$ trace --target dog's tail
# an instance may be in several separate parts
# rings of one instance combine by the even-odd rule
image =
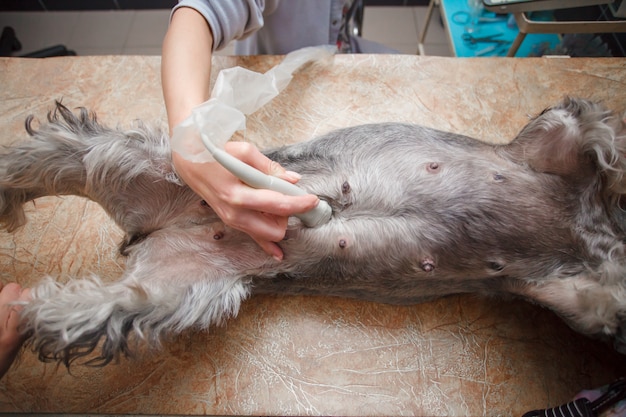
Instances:
[[[172,167],[167,136],[153,131],[142,125],[138,129],[125,131],[111,129],[99,124],[94,114],[82,108],[76,115],[58,101],[54,110],[49,113],[47,123],[41,123],[37,130],[33,126],[34,116],[26,119],[26,130],[33,138],[18,143],[0,155],[0,223],[9,231],[13,231],[26,222],[22,204],[40,197],[50,195],[75,195],[87,197],[99,203],[126,231],[130,228],[123,224],[124,207],[117,206],[120,201],[134,201],[123,196],[137,196],[136,188],[149,183],[164,182],[175,188],[180,186]]]

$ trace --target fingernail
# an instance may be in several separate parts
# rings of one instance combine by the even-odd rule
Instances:
[[[272,258],[278,262],[282,262],[282,256],[277,255],[273,255]]]
[[[301,175],[295,172],[291,171],[286,171],[285,174],[292,179],[297,180],[301,179]]]

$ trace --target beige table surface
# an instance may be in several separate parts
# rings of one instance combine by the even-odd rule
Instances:
[[[20,361],[0,382],[0,412],[31,412],[136,414],[405,415],[513,415],[566,402],[581,389],[596,387],[626,374],[626,360],[601,343],[575,334],[550,312],[523,302],[455,296],[422,305],[401,307],[332,298],[263,296],[250,299],[236,319],[208,333],[188,333],[164,342],[160,352],[141,350],[136,357],[102,368],[74,367],[69,374],[65,368],[39,362],[29,350]],[[603,101],[607,105],[622,112],[626,106],[626,59],[463,59],[428,57],[350,55],[310,66],[298,73],[284,93],[249,119],[245,138],[262,147],[297,142],[336,128],[371,122],[391,121],[410,122],[465,134],[496,143],[507,143],[532,115],[569,94]],[[129,126],[137,119],[165,127],[165,113],[160,92],[160,57],[52,57],[40,60],[0,58],[0,143],[9,144],[26,138],[22,123],[29,113],[42,118],[59,97],[70,107],[85,106],[97,112],[102,123]],[[120,275],[124,261],[116,254],[120,231],[95,204],[73,197],[40,199],[28,209],[29,224],[13,235],[0,232],[0,280],[32,285],[47,273],[61,279],[95,273],[111,281]],[[279,57],[215,57],[214,70],[239,65],[263,72],[279,62]]]

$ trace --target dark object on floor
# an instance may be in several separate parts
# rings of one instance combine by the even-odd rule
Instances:
[[[608,411],[619,402],[626,399],[626,378],[621,378],[611,384],[601,389],[604,393],[598,398],[592,401],[587,398],[579,398],[573,401],[554,408],[542,410],[535,410],[524,414],[523,417],[544,417],[552,416],[575,417],[597,417]]]
[[[20,41],[19,41],[13,28],[6,26],[3,30],[0,36],[0,56],[5,57],[13,56],[13,53],[21,50],[22,48]],[[20,55],[20,57],[37,58],[60,56],[73,56],[77,55],[74,51],[67,49],[66,46],[60,44],[41,49],[27,54]]]
[[[13,52],[17,52],[21,50],[21,44],[17,38],[15,32],[13,28],[8,26],[3,28],[2,33],[0,36],[0,56],[4,57],[11,56]]]

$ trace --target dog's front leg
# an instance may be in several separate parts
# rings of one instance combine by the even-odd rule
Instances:
[[[512,292],[522,295],[551,309],[564,319],[573,329],[587,335],[611,340],[616,350],[626,354],[626,289],[620,282],[608,283],[598,282],[598,277],[590,272],[566,278],[554,279],[536,283],[529,283],[523,286],[515,286]]]

